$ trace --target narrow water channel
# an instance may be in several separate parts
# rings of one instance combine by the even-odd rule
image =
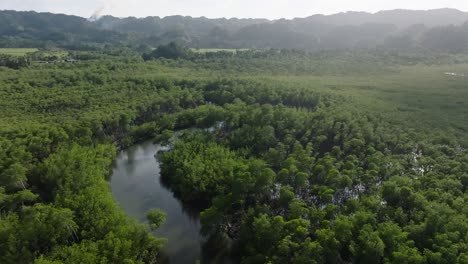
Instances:
[[[146,222],[146,213],[153,208],[159,208],[166,212],[167,218],[165,224],[160,227],[154,234],[158,236],[167,238],[168,240],[162,252],[164,262],[172,264],[192,264],[201,259],[201,249],[204,239],[199,233],[200,224],[197,212],[190,212],[183,207],[180,201],[175,198],[172,192],[160,184],[160,173],[159,164],[155,156],[157,152],[164,149],[162,146],[146,142],[132,147],[120,153],[117,158],[114,164],[113,173],[110,184],[114,198],[128,214],[141,222]]]

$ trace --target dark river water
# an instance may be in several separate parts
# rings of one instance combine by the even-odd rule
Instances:
[[[181,202],[175,198],[172,192],[161,184],[159,163],[155,157],[156,153],[165,148],[147,141],[146,143],[139,144],[121,152],[118,156],[114,164],[113,172],[110,184],[114,198],[120,204],[127,214],[135,218],[141,222],[146,222],[146,215],[149,210],[155,208],[160,208],[167,214],[166,222],[154,234],[159,237],[164,237],[168,239],[161,253],[163,257],[162,262],[173,264],[195,264],[199,259],[203,263],[233,263],[229,258],[217,256],[212,256],[203,253],[202,246],[206,239],[199,233],[200,227],[199,214],[194,210],[184,208]]]

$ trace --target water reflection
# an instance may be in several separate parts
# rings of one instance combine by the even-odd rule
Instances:
[[[199,209],[184,206],[179,200],[175,198],[172,192],[160,182],[160,170],[155,153],[166,149],[159,145],[147,142],[135,146],[121,152],[114,163],[113,175],[110,182],[113,195],[127,213],[142,222],[146,222],[146,213],[153,208],[159,208],[165,211],[167,215],[166,222],[156,231],[155,235],[167,238],[168,241],[160,254],[160,263],[183,264],[191,264],[199,260],[203,263],[232,263],[225,253],[228,247],[223,244],[221,240],[206,239],[200,233]]]
[[[130,148],[120,153],[115,163],[111,184],[112,191],[115,198],[127,213],[142,222],[146,221],[146,213],[153,208],[160,208],[166,212],[167,216],[166,223],[159,228],[155,233],[156,235],[168,238],[168,242],[163,250],[162,255],[166,256],[168,263],[195,263],[196,260],[201,258],[201,245],[204,239],[199,233],[200,224],[197,216],[188,215],[179,201],[175,199],[172,193],[160,184],[159,175],[159,165],[154,157],[155,153],[165,148],[148,142]]]

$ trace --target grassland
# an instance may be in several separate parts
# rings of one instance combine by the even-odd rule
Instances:
[[[452,130],[457,134],[462,135],[468,131],[468,88],[466,84],[468,80],[468,64],[453,64],[451,65],[418,65],[393,67],[389,71],[373,72],[368,74],[358,73],[360,74],[343,75],[328,74],[316,76],[312,75],[289,76],[279,75],[272,77],[263,77],[279,85],[284,83],[288,86],[307,87],[311,89],[334,94],[351,98],[362,107],[371,111],[393,116],[391,120],[399,120],[417,130],[423,127],[430,127],[435,130],[445,131]],[[464,76],[451,76],[443,73],[452,72],[466,75]]]
[[[39,50],[35,48],[0,48],[0,54],[15,56],[23,56],[29,53],[33,53]]]
[[[235,53],[239,51],[245,51],[249,49],[191,49],[193,52],[202,53],[202,54],[207,53],[224,52],[228,52]]]

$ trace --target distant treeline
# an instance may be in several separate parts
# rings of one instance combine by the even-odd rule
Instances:
[[[16,56],[0,54],[0,66],[16,69],[29,66],[31,63],[31,58],[28,56]]]
[[[173,42],[192,48],[204,48],[257,49],[274,48],[297,49],[310,51],[327,50],[369,49],[381,48],[393,50],[423,50],[456,53],[468,51],[468,14],[457,10],[442,9],[429,11],[412,11],[396,10],[374,14],[351,12],[328,16],[313,16],[306,18],[289,20],[241,19],[214,19],[177,16],[162,18],[156,17],[119,19],[108,15],[93,22],[80,17],[45,13],[5,11],[0,11],[0,47],[33,47],[44,48],[59,47],[71,50],[95,50],[111,46],[124,46],[140,49],[145,46],[156,47]]]
[[[313,52],[297,49],[242,49],[238,50],[230,49],[201,50],[193,49],[180,45],[175,42],[172,42],[166,45],[161,45],[157,48],[152,50],[147,47],[141,51],[147,50],[142,55],[143,60],[147,61],[152,60],[172,60],[178,63],[191,62],[195,63],[203,61],[210,62],[204,65],[205,67],[224,68],[236,68],[236,70],[245,72],[256,71],[255,67],[259,67],[259,65],[245,63],[254,59],[257,63],[266,62],[270,65],[274,62],[275,66],[271,69],[278,71],[289,72],[284,67],[291,68],[294,64],[294,71],[314,72],[317,67],[322,66],[324,61],[328,63],[335,64],[334,69],[341,67],[355,59],[359,61],[360,66],[365,65],[369,66],[368,71],[379,66],[399,64],[402,65],[456,63],[464,63],[468,62],[468,58],[459,54],[451,54],[435,53],[425,50],[419,50],[403,51],[383,49],[363,49],[331,51],[321,51]],[[343,67],[350,71],[352,67]],[[229,61],[229,65],[223,64],[227,61]],[[241,68],[235,66],[241,64]]]

